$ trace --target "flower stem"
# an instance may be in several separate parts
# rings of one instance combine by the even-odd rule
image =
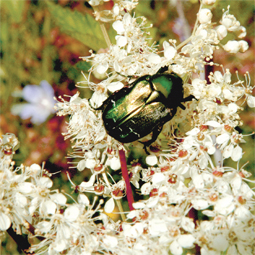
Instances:
[[[108,47],[109,49],[111,45],[111,42],[106,29],[103,23],[100,22],[99,25],[100,23],[100,27],[103,34]]]
[[[105,40],[108,48],[110,48],[111,44],[111,42],[108,34],[104,24],[99,20],[98,19],[99,24]],[[97,6],[93,6],[94,12],[99,12],[99,8]]]
[[[125,221],[126,219],[123,209],[122,205],[120,201],[121,200],[115,200],[119,210],[120,214],[122,220]]]
[[[128,203],[130,211],[134,209],[132,204],[134,203],[134,200],[131,187],[129,178],[128,173],[127,166],[126,162],[125,153],[123,149],[120,149],[119,152],[121,167],[122,175],[125,181],[126,187],[126,191]]]

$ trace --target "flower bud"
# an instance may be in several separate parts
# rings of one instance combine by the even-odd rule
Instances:
[[[223,17],[221,23],[226,27],[228,31],[232,31],[230,32],[236,31],[240,29],[240,22],[236,20],[236,17],[235,19],[234,15],[227,14],[223,14]]]
[[[247,103],[249,107],[254,108],[255,106],[255,97],[251,95],[249,95],[247,99]]]
[[[223,48],[224,48],[224,50],[230,53],[237,53],[239,51],[240,47],[239,42],[235,40],[231,40],[226,43],[228,44],[225,44]]]
[[[245,52],[249,47],[247,42],[243,40],[241,40],[237,43],[239,43],[240,51],[241,52]]]
[[[146,163],[151,166],[153,166],[157,164],[158,162],[157,157],[154,155],[150,155],[146,157]]]
[[[198,14],[198,21],[202,24],[210,23],[212,18],[212,14],[210,10],[205,8],[206,9],[201,9]]]
[[[163,43],[164,52],[164,56],[169,60],[173,59],[177,52],[177,50],[167,42],[165,40]]]
[[[227,29],[224,25],[220,25],[216,27],[216,30],[219,40],[221,40],[227,36]]]
[[[242,26],[241,26],[239,31],[237,31],[241,34],[238,35],[238,38],[242,38],[246,36],[246,28]]]

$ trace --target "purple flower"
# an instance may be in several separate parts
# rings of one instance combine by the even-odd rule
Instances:
[[[54,91],[51,85],[46,81],[41,81],[39,86],[37,85],[29,85],[25,86],[22,92],[22,97],[29,103],[18,104],[14,105],[11,110],[14,115],[19,115],[22,119],[26,119],[31,118],[31,122],[35,124],[41,124],[47,119],[49,115],[55,112],[54,108],[55,100],[53,99],[54,95]]]

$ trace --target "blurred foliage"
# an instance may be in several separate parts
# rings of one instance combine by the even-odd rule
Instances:
[[[64,139],[61,134],[66,131],[65,118],[53,116],[49,117],[48,121],[38,126],[34,125],[28,120],[23,120],[10,113],[11,105],[23,101],[12,96],[17,92],[21,91],[26,84],[38,84],[43,80],[47,80],[54,88],[55,96],[74,95],[77,91],[75,84],[84,79],[80,71],[87,72],[91,65],[80,60],[79,56],[89,56],[89,49],[98,50],[106,45],[99,24],[95,22],[92,13],[92,9],[86,1],[62,0],[47,1],[41,0],[0,0],[0,58],[1,62],[0,71],[1,86],[0,103],[0,135],[6,133],[14,133],[19,139],[21,146],[14,159],[17,165],[21,164],[30,165],[34,163],[41,164],[44,160],[46,169],[53,173],[55,187],[71,193],[70,184],[67,180],[66,172],[67,170],[75,183],[79,183],[90,175],[86,170],[78,174],[74,168],[68,168],[75,165],[71,158],[66,158],[71,149],[69,141]],[[214,61],[221,64],[233,73],[232,78],[236,80],[234,72],[238,70],[241,79],[248,70],[251,76],[251,83],[254,84],[254,58],[255,54],[254,5],[253,1],[239,1],[223,0],[217,2],[212,11],[214,15],[214,21],[218,21],[221,17],[223,8],[231,5],[230,10],[247,30],[247,35],[244,39],[249,43],[250,48],[246,53],[228,54],[220,49],[214,53]],[[180,42],[180,36],[174,27],[179,16],[177,8],[168,1],[152,1],[141,1],[135,10],[136,16],[144,16],[148,19],[148,30],[151,43],[155,42],[161,45],[164,40],[175,39]],[[240,163],[240,167],[249,160],[249,164],[244,168],[255,175],[255,156],[254,135],[246,136],[247,143],[242,146],[245,153]],[[238,130],[244,134],[251,134],[255,128],[255,112],[243,105],[244,111],[241,115],[244,124]],[[183,11],[188,23],[193,27],[199,7],[198,1],[181,1]],[[19,254],[15,244],[10,241],[6,241],[2,244],[5,248],[2,254]],[[80,89],[81,97],[90,97],[91,93],[88,88]],[[114,30],[108,26],[110,40],[114,42]],[[105,2],[105,8],[111,9],[113,2]],[[236,168],[236,164],[229,159],[226,163]],[[91,77],[95,83],[99,81],[95,78]],[[214,69],[222,71],[221,66]],[[154,24],[150,29],[149,24]]]
[[[47,2],[51,15],[56,21],[56,22],[60,27],[62,31],[68,34],[74,38],[78,40],[90,48],[96,51],[102,48],[106,48],[107,46],[103,34],[101,30],[100,25],[94,18],[94,17],[88,14],[87,13],[83,14],[77,11],[73,11],[51,3],[52,2]],[[113,42],[115,34],[113,29],[111,28],[108,32]]]

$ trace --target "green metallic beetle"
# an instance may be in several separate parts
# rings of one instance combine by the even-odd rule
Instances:
[[[180,103],[190,101],[195,97],[191,95],[183,99],[183,81],[176,73],[163,73],[167,70],[167,66],[159,70],[155,75],[146,75],[139,78],[132,83],[118,91],[115,92],[107,98],[99,108],[91,108],[98,110],[102,110],[103,114],[102,117],[106,131],[110,136],[123,143],[127,143],[135,141],[153,132],[151,140],[143,143],[147,153],[146,147],[147,147],[156,140],[162,129],[163,125],[174,117],[178,106],[185,110],[185,106]]]

